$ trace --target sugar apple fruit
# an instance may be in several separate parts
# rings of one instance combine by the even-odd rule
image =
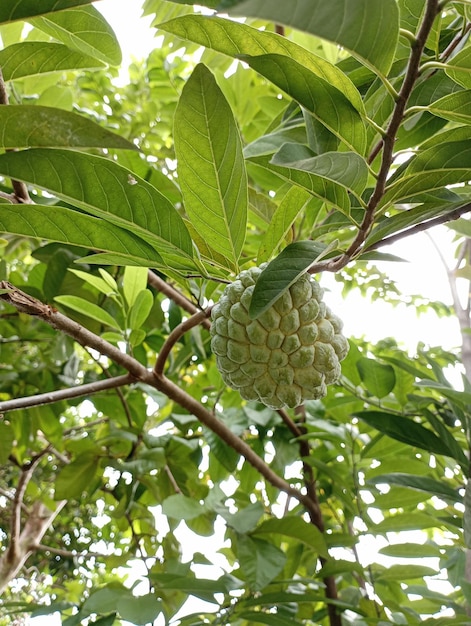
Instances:
[[[242,397],[248,400],[258,400],[271,408],[296,407],[306,400],[321,398],[327,393],[326,385],[336,381],[340,374],[340,362],[348,352],[348,342],[341,333],[342,323],[322,301],[323,291],[315,280],[307,273],[298,278],[282,296],[267,310],[255,320],[251,320],[248,312],[255,284],[265,264],[242,271],[224,290],[219,301],[212,309],[211,346],[216,358],[217,367],[227,385],[239,391]]]

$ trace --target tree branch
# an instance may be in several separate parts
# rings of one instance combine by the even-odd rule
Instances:
[[[176,326],[168,336],[163,345],[160,351],[154,367],[154,373],[157,377],[162,374],[167,360],[173,347],[176,343],[184,334],[204,321],[209,321],[207,319],[209,314],[208,311],[198,311],[189,318]]]
[[[358,255],[373,225],[377,207],[385,192],[387,180],[393,161],[394,149],[397,133],[403,120],[406,105],[418,76],[422,53],[428,36],[440,9],[438,0],[427,0],[425,11],[417,36],[411,47],[411,52],[405,76],[400,90],[398,94],[394,109],[382,141],[382,154],[381,163],[375,186],[366,207],[365,214],[355,237],[345,253],[330,260],[317,263],[309,269],[309,273],[317,273],[321,271],[328,271],[335,272],[343,268],[354,258]]]
[[[153,271],[149,270],[148,275],[148,284],[156,289],[165,295],[184,310],[193,315],[201,311],[201,309],[174,287],[162,279]],[[202,325],[209,330],[210,326],[210,319],[201,320]]]
[[[139,380],[155,388],[195,416],[226,443],[240,454],[271,484],[296,499],[305,506],[308,511],[312,511],[312,504],[311,500],[275,473],[252,449],[248,444],[230,430],[226,425],[195,399],[164,376],[155,374],[147,369],[134,358],[122,352],[114,346],[54,309],[16,288],[6,281],[0,281],[0,288],[8,289],[7,293],[0,294],[0,298],[6,301],[22,312],[38,317],[57,330],[70,336],[82,346],[87,346],[110,358],[116,364],[128,370],[133,379]]]
[[[20,398],[0,402],[0,412],[14,410],[53,403],[63,400],[91,395],[109,389],[113,389],[130,384],[135,380],[129,373],[125,375],[119,376],[82,385],[77,387],[58,390],[51,392]]]
[[[435,226],[444,224],[457,219],[466,213],[471,211],[471,203],[466,203],[466,204],[445,214],[429,220],[425,222],[417,224],[400,232],[385,238],[363,249],[364,253],[375,250],[381,247],[392,244],[407,237],[423,232],[427,231]]]

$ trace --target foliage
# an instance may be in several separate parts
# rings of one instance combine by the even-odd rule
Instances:
[[[4,0],[0,9],[1,124],[0,399],[0,589],[4,590],[0,618],[6,624],[25,615],[60,614],[64,626],[132,624],[315,626],[468,623],[471,604],[469,455],[471,440],[471,345],[469,301],[460,301],[456,282],[471,280],[469,209],[470,154],[471,20],[469,3],[432,0],[295,0],[212,0],[198,4],[221,13],[198,12],[191,1],[146,0],[144,10],[153,15],[163,43],[145,61],[132,64],[126,85],[117,82],[121,54],[115,36],[94,5],[85,0],[22,2]],[[224,386],[210,349],[210,308],[239,270],[270,261],[250,304],[255,312],[277,299],[302,272],[334,272],[346,291],[355,287],[398,302],[402,296],[377,264],[395,257],[380,250],[384,246],[447,221],[457,234],[457,264],[450,274],[455,311],[462,333],[463,386],[458,391],[448,382],[444,372],[461,361],[458,355],[419,344],[412,357],[391,338],[374,345],[352,338],[340,379],[323,398],[289,410],[267,408]],[[449,315],[446,304],[430,303],[428,307]],[[412,299],[419,309],[427,305],[418,295]]]

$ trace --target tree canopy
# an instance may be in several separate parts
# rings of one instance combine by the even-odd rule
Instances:
[[[143,10],[157,30],[156,46],[146,59],[132,63],[127,81],[118,80],[122,54],[117,38],[95,4],[87,0],[2,0],[0,11],[0,549],[0,624],[20,624],[30,616],[59,616],[63,626],[127,624],[169,626],[358,626],[470,624],[471,616],[471,227],[469,222],[471,167],[471,6],[468,0],[201,0],[144,0]],[[460,349],[450,351],[418,341],[414,354],[395,340],[393,327],[380,343],[349,336],[349,351],[325,396],[288,408],[272,408],[224,384],[211,344],[211,311],[240,272],[266,263],[247,305],[251,321],[282,300],[299,276],[334,274],[347,290],[360,289],[368,315],[368,291],[394,304],[402,299],[388,277],[386,262],[400,262],[393,245],[442,223],[455,234],[455,265],[447,268],[453,301],[429,305],[439,314],[454,316],[463,340]],[[461,373],[461,385],[446,378],[449,367]]]

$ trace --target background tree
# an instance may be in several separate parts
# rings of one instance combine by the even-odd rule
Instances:
[[[162,624],[301,625],[468,624],[471,602],[469,471],[471,385],[469,367],[470,296],[463,301],[457,281],[470,282],[469,231],[470,129],[470,19],[468,2],[347,0],[282,2],[253,0],[203,3],[228,15],[202,16],[190,3],[149,0],[144,4],[163,38],[161,47],[130,69],[131,82],[122,88],[114,81],[121,56],[114,33],[95,7],[85,0],[28,3],[4,0],[1,7],[0,95],[2,276],[0,325],[1,605],[3,622],[59,611],[63,624]],[[210,308],[241,268],[271,261],[251,300],[257,314],[270,292],[276,300],[297,274],[335,272],[341,281],[357,279],[387,291],[388,279],[371,265],[395,258],[381,248],[434,226],[448,221],[457,234],[457,266],[449,271],[463,342],[463,384],[454,389],[443,372],[461,361],[457,354],[420,345],[412,357],[390,337],[375,345],[352,338],[340,379],[322,400],[310,400],[295,409],[274,410],[246,400],[223,384],[210,349]],[[388,539],[377,560],[369,563],[362,548],[375,537]],[[189,596],[210,602],[202,609],[187,605],[182,618],[175,617]],[[130,568],[142,583],[134,589],[122,584]],[[182,527],[193,550],[189,560],[179,539]],[[212,537],[213,553],[198,550],[203,537]],[[398,561],[385,566],[384,556]]]

